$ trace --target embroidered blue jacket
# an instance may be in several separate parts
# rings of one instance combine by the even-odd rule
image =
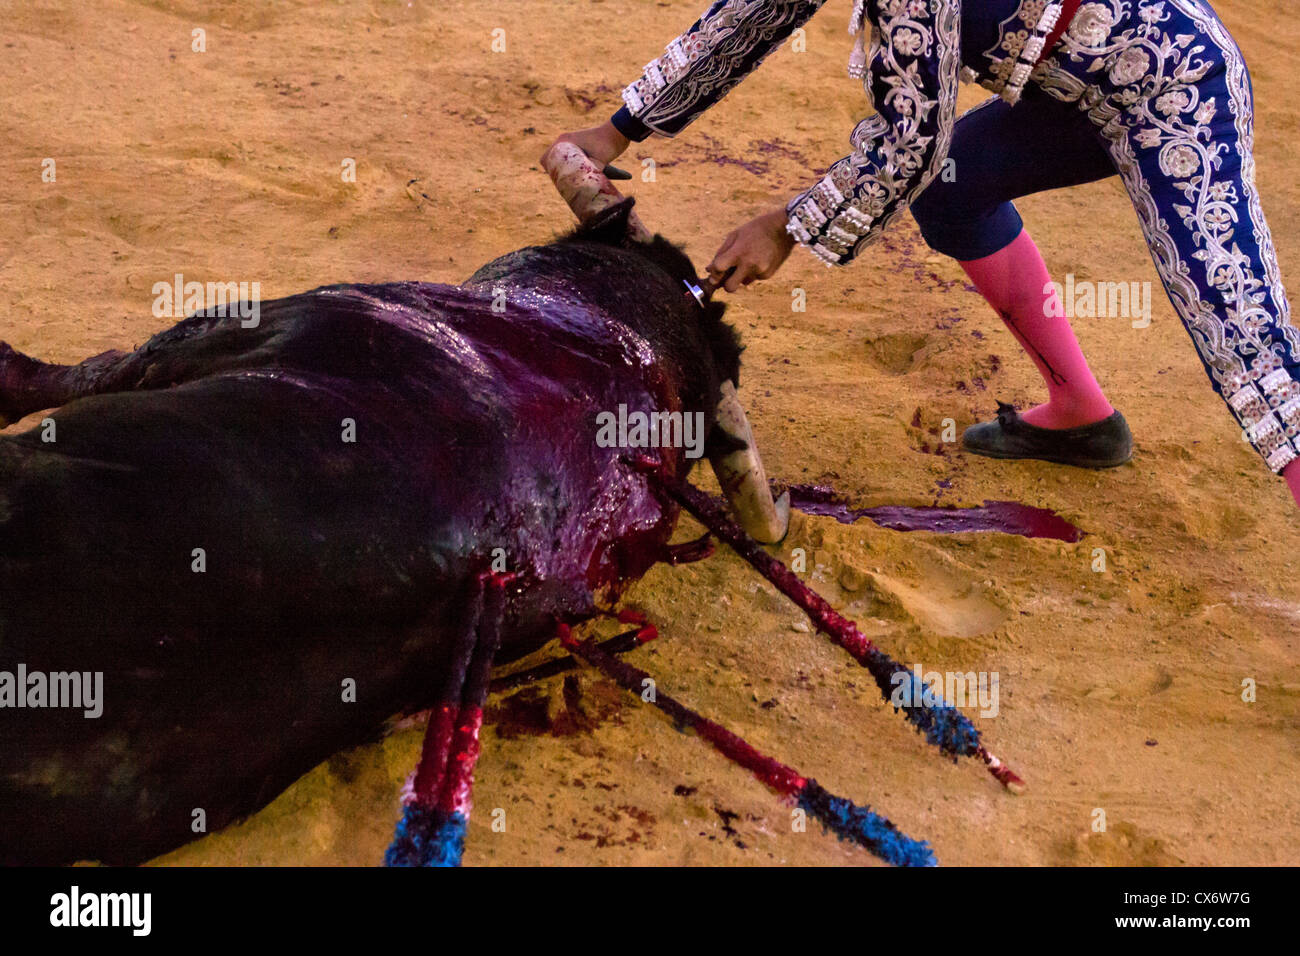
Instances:
[[[859,35],[860,69],[850,66],[850,75],[862,77],[863,87],[876,113],[858,123],[849,138],[854,151],[832,165],[824,177],[789,201],[787,231],[829,265],[847,264],[920,194],[942,167],[951,143],[959,79],[976,80],[1015,103],[1060,13],[1061,0],[1005,0],[1012,13],[978,71],[962,69],[961,0],[857,0],[849,30]],[[717,0],[686,32],[669,43],[664,54],[647,64],[641,77],[623,90],[624,105],[611,120],[626,137],[639,142],[654,132],[671,138],[722,98],[817,11],[826,0]],[[869,51],[861,39],[870,31]]]

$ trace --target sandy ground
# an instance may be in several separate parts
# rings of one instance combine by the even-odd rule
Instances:
[[[813,582],[897,658],[929,669],[998,672],[1001,712],[979,722],[989,742],[1030,781],[1024,797],[1006,795],[975,764],[942,762],[880,701],[865,672],[799,622],[801,617],[726,551],[694,567],[656,569],[628,594],[664,635],[632,657],[675,694],[836,791],[883,811],[951,864],[1275,864],[1300,862],[1300,598],[1295,557],[1300,521],[1285,490],[1242,441],[1160,289],[1128,200],[1115,180],[1020,204],[1055,274],[1155,284],[1154,322],[1140,331],[1122,319],[1079,319],[1076,329],[1104,385],[1137,434],[1135,461],[1107,474],[967,457],[934,437],[942,422],[987,419],[997,398],[1025,405],[1043,398],[1033,367],[951,262],[928,252],[908,218],[850,268],[829,270],[798,249],[780,276],[737,297],[731,315],[748,342],[743,392],[772,474],[791,481],[828,480],[859,503],[968,504],[1007,498],[1058,510],[1089,533],[1078,545],[997,535],[903,533],[799,515],[781,552],[807,548]],[[484,261],[568,227],[568,214],[535,162],[556,133],[602,121],[618,104],[618,90],[704,7],[704,0],[555,2],[161,2],[1,2],[0,161],[0,339],[61,362],[140,343],[164,324],[150,314],[152,283],[171,278],[258,281],[267,298],[339,281],[462,280]],[[588,671],[492,698],[466,864],[860,864],[873,860],[818,831],[792,832],[790,811],[753,779]],[[658,179],[630,184],[644,219],[705,263],[727,230],[805,185],[842,152],[864,99],[843,73],[847,0],[834,0],[809,24],[807,54],[784,49],[682,137],[634,145],[625,166],[653,157]],[[165,857],[179,864],[374,864],[382,857],[421,735],[414,726],[319,766],[252,820]],[[1258,174],[1286,276],[1300,275],[1295,54],[1300,31],[1280,0],[1216,0],[1252,66],[1258,102]],[[791,312],[793,288],[807,289],[807,313]],[[191,51],[193,28],[206,29],[206,53]],[[43,158],[56,160],[56,182],[41,181]],[[1241,700],[1244,679],[1258,683],[1257,701]],[[340,179],[346,158],[356,160],[356,183]],[[506,51],[492,52],[493,29],[505,29]],[[1107,570],[1092,570],[1095,548],[1106,549]],[[1106,832],[1092,832],[1096,809],[1106,811]]]

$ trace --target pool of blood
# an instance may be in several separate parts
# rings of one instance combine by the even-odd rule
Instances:
[[[792,506],[808,514],[833,517],[839,522],[849,524],[865,517],[886,528],[904,531],[923,530],[944,533],[987,531],[1072,542],[1080,541],[1085,532],[1053,511],[1010,501],[985,501],[982,506],[964,508],[887,505],[868,508],[856,508],[827,485],[804,485],[789,486]]]

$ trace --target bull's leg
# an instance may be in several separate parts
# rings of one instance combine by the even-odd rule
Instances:
[[[489,688],[492,662],[500,644],[505,606],[505,588],[514,574],[487,574],[480,576],[472,606],[456,648],[440,704],[431,713],[421,758],[404,799],[404,813],[385,857],[386,866],[456,866],[460,863],[470,811],[474,768],[479,754],[484,705]]]
[[[58,406],[95,390],[95,384],[127,357],[130,353],[111,351],[102,353],[74,366],[46,363],[21,353],[4,343],[0,343],[0,425],[10,424],[33,412]]]
[[[675,566],[705,560],[714,553],[714,549],[711,538],[711,532],[707,532],[694,540],[675,545],[665,546],[662,560],[671,565]]]
[[[32,412],[62,405],[79,397],[117,392],[168,388],[200,377],[266,360],[266,355],[259,350],[276,339],[277,326],[269,320],[254,328],[244,328],[238,318],[198,312],[154,336],[134,351],[109,350],[72,366],[41,362],[0,342],[0,425],[10,423]]]
[[[490,689],[494,694],[574,670],[579,666],[577,661],[570,655],[545,662],[518,672],[506,675],[492,681]],[[659,636],[655,626],[639,619],[640,627],[601,641],[596,647],[608,654],[622,655]]]

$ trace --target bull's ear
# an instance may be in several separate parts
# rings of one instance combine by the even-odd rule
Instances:
[[[628,239],[628,218],[635,203],[635,197],[629,196],[599,212],[584,224],[578,231],[578,237],[589,240],[614,245],[622,245]]]

